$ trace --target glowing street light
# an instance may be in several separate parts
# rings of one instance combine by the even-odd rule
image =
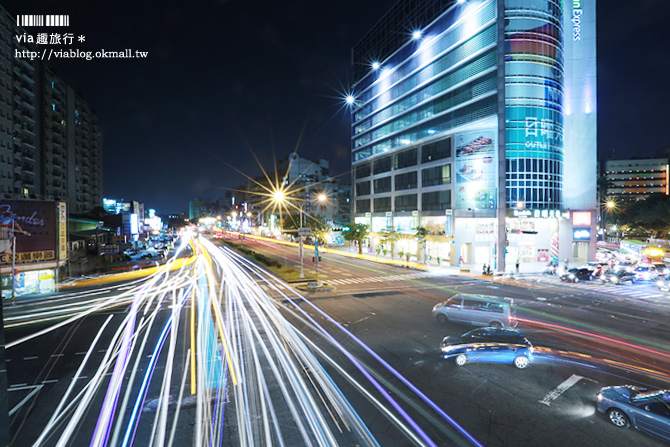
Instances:
[[[286,199],[286,197],[283,190],[277,190],[272,193],[272,197],[273,201],[277,204],[283,204]]]
[[[412,34],[412,38],[415,40],[417,40],[421,39],[422,35],[422,31],[418,30],[414,30]]]
[[[353,105],[355,101],[355,99],[353,95],[350,95],[346,96],[345,100],[348,105]]]
[[[327,199],[327,197],[325,193],[319,193],[317,197],[320,202],[325,202]]]
[[[374,70],[378,70],[380,67],[380,63],[376,61],[372,63],[372,69]]]

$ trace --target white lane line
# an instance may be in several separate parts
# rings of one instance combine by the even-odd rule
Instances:
[[[550,392],[541,400],[539,402],[548,406],[549,406],[551,402],[557,398],[571,387],[580,381],[584,377],[574,374],[563,382]]]
[[[32,386],[28,386],[23,389],[31,389],[32,387],[32,390],[25,398],[9,411],[9,416],[12,416],[18,409],[32,398],[43,386],[44,385],[36,385]],[[9,390],[11,391],[15,391],[18,389],[14,388]]]
[[[43,384],[56,383],[60,380],[58,379],[51,379],[49,380],[45,380],[41,383]]]
[[[50,356],[52,357],[50,358],[58,357],[62,357],[65,355],[63,354],[54,354]]]
[[[34,360],[40,358],[37,356],[28,356],[23,358],[24,362],[26,360]]]

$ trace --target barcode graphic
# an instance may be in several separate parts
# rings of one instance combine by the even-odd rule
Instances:
[[[17,15],[17,26],[69,26],[69,15]]]

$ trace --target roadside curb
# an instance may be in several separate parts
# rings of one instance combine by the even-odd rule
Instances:
[[[318,285],[315,285],[319,283],[307,283],[295,286],[295,288],[301,291],[312,292],[324,292],[333,290],[334,288],[333,286],[326,283],[322,283]]]

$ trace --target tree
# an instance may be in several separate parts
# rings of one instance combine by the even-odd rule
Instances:
[[[399,234],[391,228],[386,228],[388,229],[383,230],[380,237],[380,241],[385,247],[387,243],[390,245],[391,257],[393,260],[394,256],[395,247],[395,243],[399,238]]]
[[[367,237],[369,233],[369,229],[368,225],[355,223],[351,222],[353,223],[348,224],[348,229],[343,231],[343,236],[345,240],[354,243],[358,245],[359,256],[363,254],[362,247],[362,241]]]
[[[651,233],[654,238],[663,238],[670,230],[670,197],[663,194],[653,194],[645,199],[630,203],[626,207],[619,215],[620,220],[622,225],[630,228],[631,233],[642,234],[642,235]]]

